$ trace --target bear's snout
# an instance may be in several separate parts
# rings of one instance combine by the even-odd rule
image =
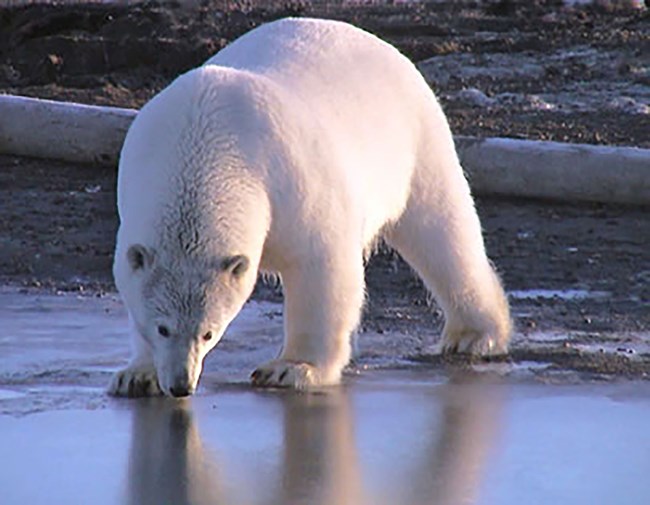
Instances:
[[[169,392],[171,396],[176,397],[185,397],[190,395],[194,393],[195,387],[191,385],[189,379],[188,374],[185,374],[175,377],[172,383],[169,388]]]
[[[173,397],[185,397],[191,395],[193,392],[192,388],[190,388],[189,384],[185,383],[178,383],[180,384],[175,384],[170,388],[170,392]]]
[[[166,395],[178,398],[190,396],[195,392],[198,380],[194,379],[193,375],[189,370],[184,367],[180,368],[174,372],[161,374],[160,381],[161,388]]]
[[[201,350],[196,346],[190,345],[189,349],[181,343],[177,342],[179,344],[166,349],[165,348],[159,349],[160,353],[158,359],[155,363],[160,387],[165,395],[178,398],[192,395],[196,391],[202,370],[202,359]]]

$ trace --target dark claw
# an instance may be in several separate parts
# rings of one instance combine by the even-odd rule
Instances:
[[[135,391],[136,387],[136,384],[134,378],[131,378],[131,379],[128,384],[128,390],[127,395],[130,399],[136,397]]]
[[[460,351],[459,350],[458,344],[454,344],[453,346],[450,346],[443,349],[442,354],[445,355],[449,355],[456,354]]]
[[[141,379],[135,377],[129,382],[128,396],[131,398],[139,398],[147,395],[150,385],[150,381],[145,378]]]
[[[117,388],[117,395],[120,395],[120,391],[122,390],[124,377],[121,374],[119,377]]]
[[[148,387],[149,382],[145,378],[144,380],[136,381],[134,388],[134,392],[136,396],[137,397],[141,397],[146,395],[146,391]]]
[[[278,381],[278,382],[282,382],[286,376],[288,372],[288,370],[284,370],[280,375]]]
[[[263,372],[261,373],[261,377],[259,381],[262,384],[267,384],[272,375],[272,371],[266,371],[268,372]]]
[[[254,385],[260,386],[267,384],[272,375],[272,371],[263,371],[258,369],[254,371],[251,375],[252,380]]]

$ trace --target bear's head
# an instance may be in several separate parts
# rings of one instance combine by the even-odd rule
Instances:
[[[188,257],[181,258],[136,243],[126,249],[126,275],[116,276],[116,281],[138,332],[151,347],[160,387],[165,394],[178,397],[192,394],[197,386],[205,356],[219,341],[228,325],[238,313],[250,295],[258,275],[247,256],[240,254],[227,256],[210,260]]]

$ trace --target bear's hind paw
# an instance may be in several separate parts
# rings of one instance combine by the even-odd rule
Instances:
[[[251,375],[252,384],[257,387],[275,387],[290,388],[302,390],[323,385],[319,371],[315,366],[308,363],[288,361],[277,359],[269,362],[258,367]]]
[[[158,383],[156,370],[151,366],[130,366],[115,373],[107,390],[108,394],[114,396],[129,397],[131,398],[156,396],[163,395]]]
[[[452,336],[446,335],[443,339],[440,351],[444,354],[468,354],[478,356],[491,356],[507,354],[507,343],[505,344],[499,339],[489,335],[481,336],[472,332],[466,332],[461,335],[456,335]]]

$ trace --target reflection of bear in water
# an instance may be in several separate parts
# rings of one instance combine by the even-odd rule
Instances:
[[[159,505],[163,504],[188,505],[230,503],[222,497],[221,468],[212,463],[205,450],[192,413],[185,402],[171,402],[157,397],[147,401],[137,402],[133,407],[133,416],[128,474],[129,484],[129,505]]]
[[[503,387],[484,382],[485,376],[460,374],[452,378],[449,384],[398,388],[382,393],[374,387],[334,388],[316,393],[257,396],[236,394],[217,395],[218,409],[208,408],[215,398],[202,402],[168,401],[158,398],[134,402],[128,474],[129,505],[159,505],[248,504],[281,505],[293,504],[328,505],[426,504],[447,505],[483,502],[479,493],[494,471],[491,452],[497,442],[504,405]]]
[[[169,394],[180,397],[195,391],[206,352],[212,349],[251,293],[259,270],[280,274],[285,294],[285,342],[279,358],[259,367],[253,374],[254,384],[301,388],[336,383],[350,356],[350,335],[358,324],[364,297],[364,259],[381,237],[419,273],[444,310],[446,319],[443,337],[443,350],[486,354],[506,351],[510,330],[509,310],[502,287],[486,256],[479,223],[444,114],[421,75],[397,50],[369,34],[341,22],[290,18],[262,26],[232,43],[201,67],[178,78],[144,107],[129,130],[121,156],[118,185],[119,228],[114,267],[115,280],[134,324],[135,355],[129,367],[115,375],[109,391],[121,395]]]

